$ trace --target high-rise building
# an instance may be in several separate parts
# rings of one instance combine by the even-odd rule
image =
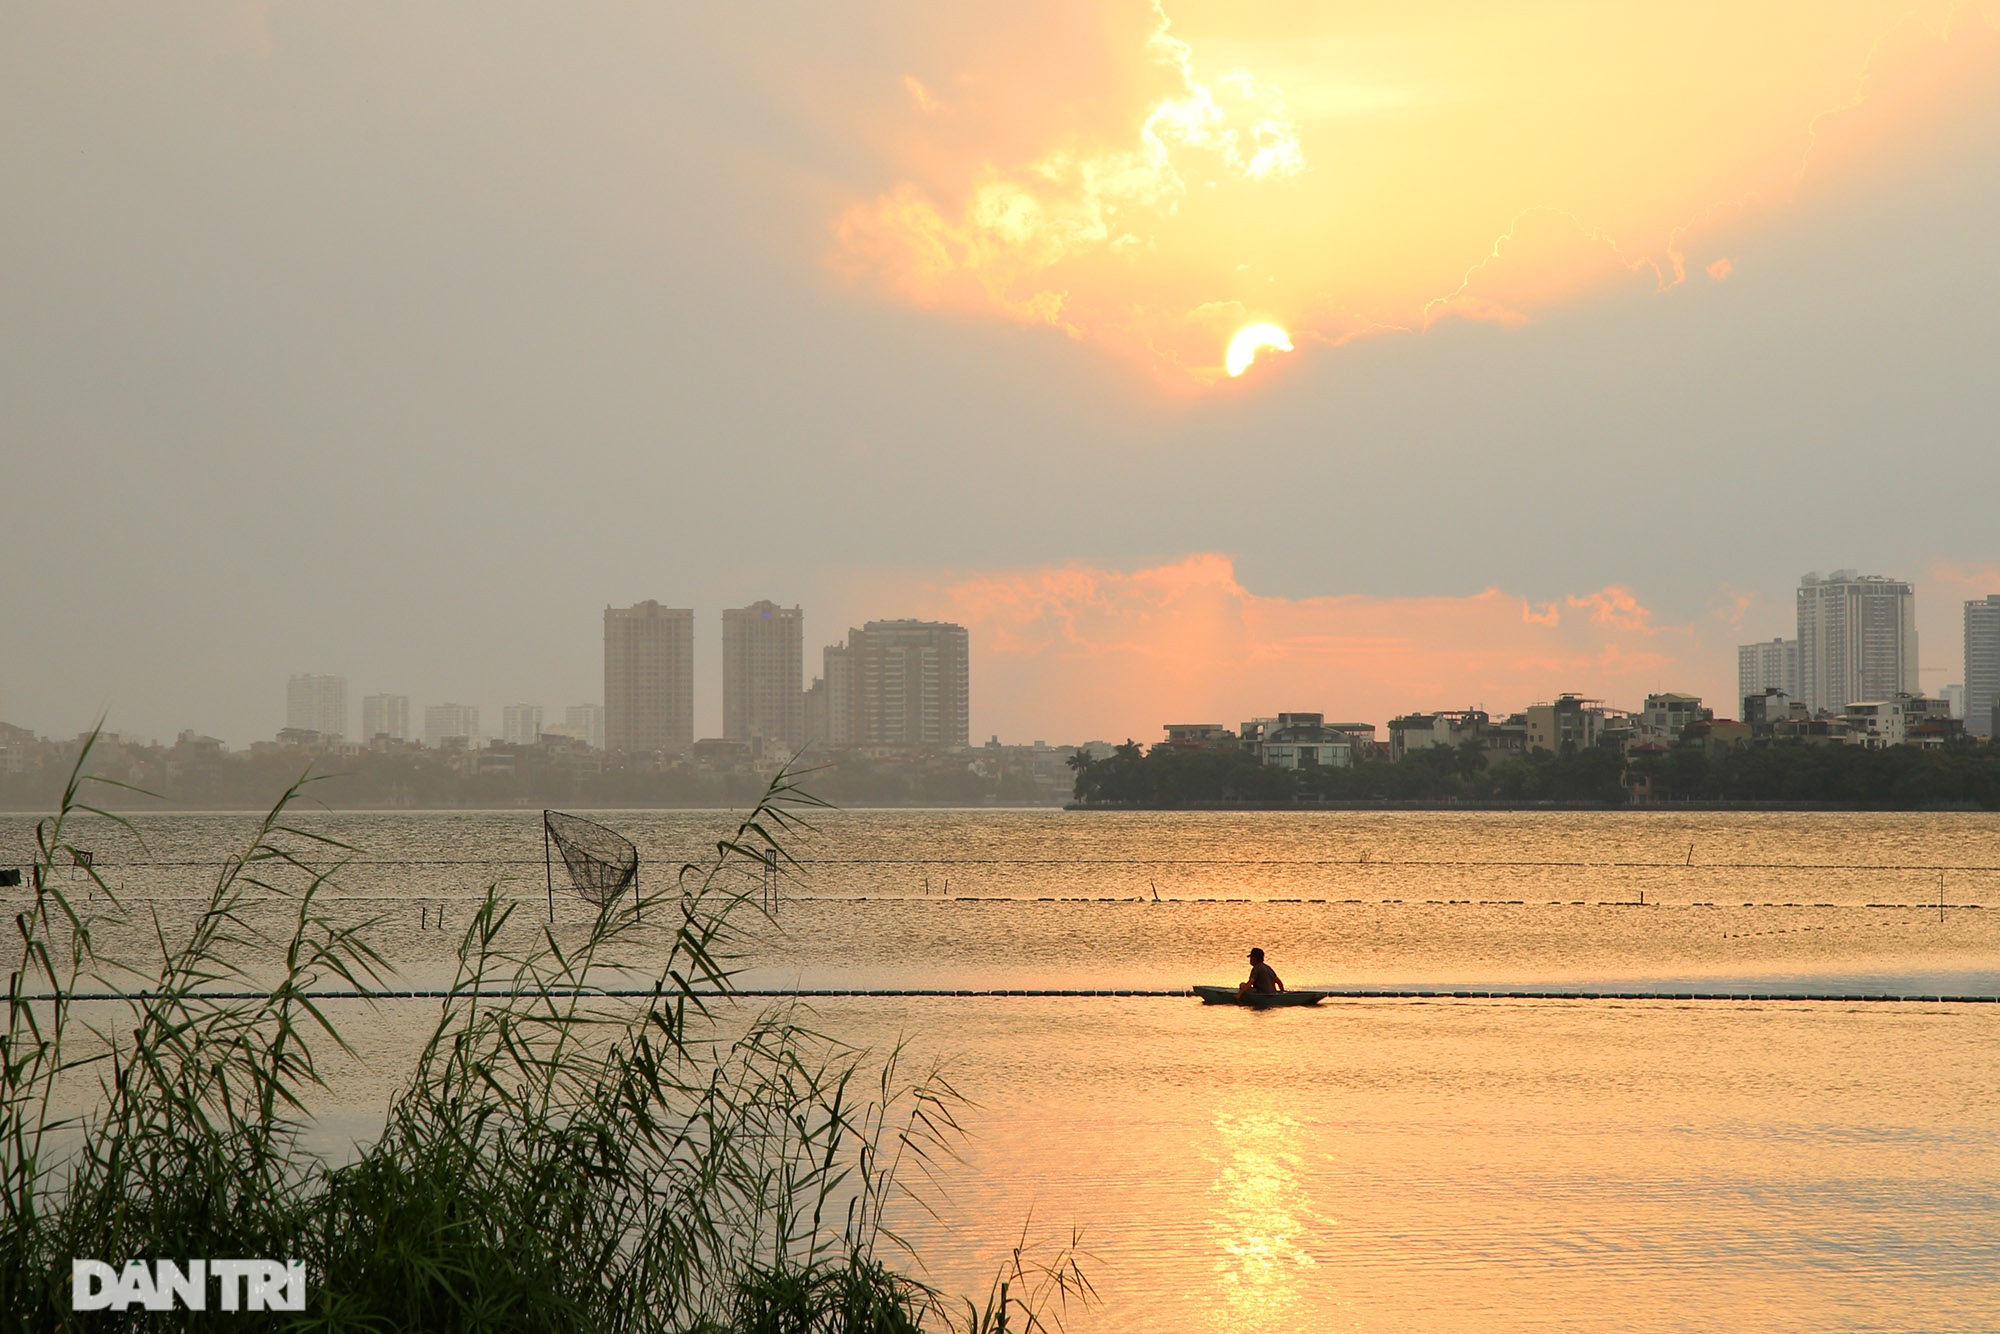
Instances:
[[[793,749],[804,743],[802,679],[802,613],[799,607],[783,608],[767,600],[723,612],[723,738],[742,741],[769,740]]]
[[[580,737],[593,749],[604,750],[606,729],[604,706],[596,704],[583,704],[566,707],[564,715],[564,726],[573,736]]]
[[[479,711],[478,706],[445,703],[424,707],[424,744],[431,748],[450,748],[476,749],[481,738]]]
[[[840,747],[853,745],[857,737],[856,726],[857,708],[853,672],[853,653],[846,644],[825,647],[823,654],[824,679],[827,691],[826,741],[829,746]]]
[[[964,627],[945,623],[900,620],[870,622],[849,634],[842,667],[836,669],[831,649],[828,658],[829,711],[839,708],[833,677],[838,669],[847,677],[847,723],[850,745],[903,745],[935,750],[967,746],[969,730],[968,634]]]
[[[1739,646],[1739,681],[1737,696],[1738,702],[1745,698],[1763,695],[1768,689],[1775,688],[1792,698],[1800,697],[1799,642],[1795,639],[1775,638],[1769,641]]]
[[[362,700],[362,739],[372,741],[380,735],[398,741],[409,740],[409,717],[410,701],[408,695],[379,693],[364,696]]]
[[[1823,579],[1814,573],[1803,576],[1797,597],[1800,697],[1810,709],[1841,711],[1851,702],[1887,700],[1899,693],[1915,694],[1918,689],[1918,648],[1912,585],[1901,580],[1840,570]]]
[[[329,739],[347,736],[347,713],[346,678],[337,676],[316,674],[294,674],[289,679],[287,693],[286,728],[312,730]]]
[[[519,703],[503,707],[502,738],[509,745],[534,745],[538,740],[542,731],[543,711],[542,706]]]
[[[1967,733],[1989,737],[1996,735],[1996,703],[2000,703],[2000,593],[1964,603],[1965,698],[1964,711]]]
[[[665,608],[650,600],[625,608],[605,608],[605,744],[610,751],[645,754],[690,746],[693,740],[693,610]]]

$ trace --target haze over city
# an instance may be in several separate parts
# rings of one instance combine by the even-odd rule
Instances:
[[[1278,13],[1226,4],[879,8],[863,15],[751,4],[710,12],[609,5],[562,16],[486,6],[314,10],[224,3],[163,12],[13,6],[0,19],[0,162],[10,182],[0,257],[0,442],[11,505],[0,621],[37,646],[0,664],[0,718],[57,735],[108,717],[125,734],[268,738],[290,673],[323,672],[425,701],[600,700],[602,608],[654,598],[713,618],[761,597],[806,608],[808,653],[873,617],[949,620],[970,631],[974,740],[1154,736],[1161,723],[1297,707],[1378,722],[1410,708],[1516,707],[1566,689],[1632,704],[1656,689],[1731,698],[1736,644],[1790,634],[1799,575],[1845,566],[1914,582],[1926,690],[1958,680],[1960,606],[2000,588],[1989,294],[2000,286],[2000,12],[1990,5],[1686,6],[1671,24],[1544,4],[1408,18],[1334,4]],[[714,638],[696,656],[696,733],[723,730]],[[1261,321],[1291,343],[1229,357],[1233,331]]]

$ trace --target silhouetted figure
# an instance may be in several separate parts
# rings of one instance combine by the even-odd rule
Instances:
[[[1265,961],[1264,951],[1260,948],[1253,948],[1249,952],[1251,967],[1249,978],[1239,988],[1239,997],[1255,994],[1272,994],[1284,992],[1285,986],[1281,979]]]

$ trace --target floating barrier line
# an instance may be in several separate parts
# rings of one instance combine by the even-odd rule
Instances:
[[[821,894],[801,891],[787,896],[788,903],[852,904],[869,902],[926,905],[962,903],[1071,904],[1247,904],[1343,906],[1497,906],[1634,908],[1654,910],[1741,908],[1768,908],[1806,910],[1863,910],[1980,911],[1994,905],[1972,902],[1884,902],[1848,903],[1777,901],[1722,903],[1711,901],[1666,902],[1629,899],[1528,901],[1524,900],[1307,898],[1198,897],[1130,895],[1121,896],[931,895],[904,892],[867,895]],[[460,889],[398,894],[353,894],[342,891],[322,892],[320,901],[330,904],[399,903],[474,905],[483,900],[481,891]],[[121,888],[110,892],[125,900],[142,903],[208,902],[208,894],[148,894]],[[286,894],[258,901],[270,906],[294,907],[297,896]],[[501,901],[523,903],[535,901],[531,896]]]
[[[692,999],[783,998],[1190,998],[1196,993],[1186,988],[1152,989],[750,988],[733,991],[664,992],[649,988],[558,989],[533,991],[486,988],[478,989],[397,989],[298,992],[297,997],[318,1000],[573,999],[676,998],[683,994]],[[1589,1001],[1770,1002],[2000,1004],[2000,995],[1874,994],[1744,991],[1611,991],[1574,989],[1310,988],[1329,999],[1477,999],[1557,1001]],[[18,999],[25,1002],[95,1002],[161,999],[159,993],[102,991],[26,994]],[[205,991],[181,994],[189,1000],[267,1000],[272,993],[259,991]]]
[[[1730,871],[1734,870],[1881,872],[1890,871],[2000,872],[2000,864],[1890,864],[1648,861],[1407,859],[1363,858],[1059,858],[824,858],[802,857],[792,859],[798,866],[1235,866],[1254,867],[1287,866],[1391,868],[1663,869],[1685,871]],[[320,861],[299,860],[297,864],[312,870],[374,866],[543,866],[541,858],[499,857],[427,859],[366,858]],[[160,860],[96,861],[96,868],[222,867],[232,864],[231,860]]]

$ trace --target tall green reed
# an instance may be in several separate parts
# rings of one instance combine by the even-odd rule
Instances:
[[[708,859],[580,923],[517,922],[514,905],[489,888],[459,941],[455,979],[378,1137],[341,1163],[312,1154],[302,1142],[329,1048],[355,1054],[314,993],[381,986],[389,965],[370,940],[377,921],[342,922],[326,902],[345,847],[288,819],[302,788],[289,790],[220,873],[190,925],[176,933],[147,914],[157,956],[142,965],[102,947],[107,933],[140,920],[91,867],[83,905],[56,872],[80,815],[124,822],[83,800],[87,745],[54,817],[42,824],[0,1043],[0,1306],[23,1328],[137,1327],[138,1318],[69,1312],[69,1261],[253,1256],[306,1262],[308,1311],[235,1316],[244,1329],[748,1331],[764,1334],[891,1334],[928,1328],[992,1333],[1056,1328],[1068,1303],[1092,1297],[1072,1242],[1042,1258],[1024,1244],[981,1302],[955,1302],[907,1270],[920,1261],[890,1225],[891,1204],[915,1199],[959,1140],[962,1100],[936,1070],[906,1076],[897,1052],[875,1058],[842,1044],[796,1007],[748,1013],[734,997],[732,957],[757,922],[756,895],[771,862],[796,871],[786,847],[817,802],[784,773]],[[640,977],[651,994],[639,1000],[601,995]]]

